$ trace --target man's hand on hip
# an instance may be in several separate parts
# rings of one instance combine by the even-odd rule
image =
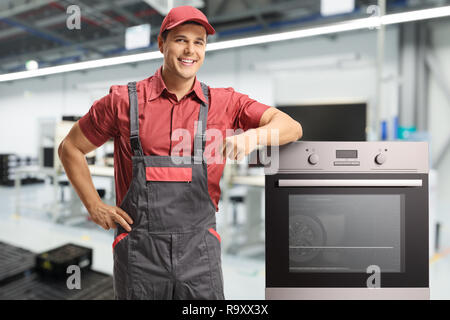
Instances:
[[[111,228],[115,229],[118,226],[115,224],[119,224],[128,232],[132,231],[131,230],[130,224],[133,224],[133,221],[129,215],[119,207],[115,206],[111,206],[104,203],[100,201],[90,208],[88,210],[92,220],[97,224],[106,230],[108,230]]]

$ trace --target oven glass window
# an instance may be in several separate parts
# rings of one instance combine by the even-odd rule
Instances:
[[[365,194],[343,195],[332,194],[310,195],[297,195],[289,195],[289,266],[290,272],[351,272],[356,273],[367,272],[368,267],[374,265],[379,267],[381,272],[403,272],[402,253],[404,214],[403,195],[369,195]]]

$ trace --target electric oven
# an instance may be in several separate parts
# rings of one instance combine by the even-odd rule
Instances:
[[[429,299],[428,249],[428,145],[424,142],[314,142],[302,141],[280,146],[277,170],[265,176],[266,208],[266,299]]]

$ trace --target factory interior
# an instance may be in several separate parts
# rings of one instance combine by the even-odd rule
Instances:
[[[58,154],[58,147],[78,120],[88,113],[94,103],[109,93],[112,86],[146,79],[154,75],[163,63],[157,40],[163,19],[174,6],[191,5],[205,14],[216,33],[208,37],[204,62],[196,77],[212,88],[231,88],[261,103],[283,111],[302,125],[303,137],[297,142],[320,149],[322,141],[337,146],[335,166],[341,161],[340,176],[352,176],[351,169],[364,164],[365,144],[373,143],[378,151],[385,148],[387,155],[375,158],[376,166],[398,164],[397,168],[378,173],[386,179],[403,175],[420,182],[420,190],[409,187],[353,187],[337,191],[330,196],[376,191],[377,195],[393,195],[400,189],[402,202],[401,213],[390,225],[374,223],[374,237],[392,233],[397,226],[394,254],[372,254],[382,260],[381,287],[426,288],[425,299],[450,300],[450,91],[450,0],[212,0],[6,0],[0,2],[0,220],[0,300],[114,300],[113,280],[115,229],[105,230],[93,221],[67,176]],[[341,213],[330,222],[327,239],[321,239],[313,221],[303,236],[320,247],[290,255],[290,269],[277,267],[273,250],[289,240],[292,251],[299,250],[291,241],[292,231],[268,222],[287,215],[283,201],[301,198],[274,190],[269,188],[267,172],[257,150],[240,160],[227,160],[220,179],[220,198],[216,214],[216,231],[220,237],[224,297],[228,300],[263,300],[269,298],[267,287],[278,287],[292,280],[286,287],[337,287],[320,281],[334,268],[333,275],[343,275],[342,286],[355,287],[354,282],[364,271],[336,272],[340,242],[329,244],[341,223]],[[102,201],[111,206],[116,206],[115,140],[111,139],[85,155],[93,183]],[[371,200],[355,196],[353,202],[367,201],[356,210],[361,211],[355,223],[347,222],[347,233],[362,234],[364,229],[348,231],[349,226],[362,226],[361,216],[371,220],[379,211],[384,220],[391,197],[368,206]],[[68,260],[81,268],[82,290],[72,290],[65,286],[69,271],[61,268]],[[396,145],[418,145],[415,153],[398,152],[398,162],[394,158]],[[299,207],[311,205],[321,188],[314,187]],[[315,268],[316,283],[301,284],[302,276]],[[318,260],[321,246],[337,246],[322,260]],[[318,153],[308,157],[308,167],[327,158]],[[299,178],[302,173],[284,173],[284,179]],[[416,162],[426,167],[423,172],[410,169]],[[410,215],[429,221],[420,225]],[[383,266],[393,269],[383,278]],[[367,244],[346,244],[360,249]],[[411,276],[417,262],[421,269]],[[414,201],[425,210],[413,209]],[[309,172],[317,180],[321,172]],[[327,261],[334,261],[332,266],[322,266]],[[344,257],[355,257],[354,250]],[[318,217],[324,215],[322,204]],[[336,199],[337,207],[345,205]]]

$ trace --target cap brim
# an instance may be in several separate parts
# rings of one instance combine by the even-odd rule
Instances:
[[[189,18],[191,19],[186,19],[179,21],[173,25],[166,29],[166,30],[170,30],[188,21],[193,21],[199,23],[205,27],[207,34],[211,35],[215,34],[215,29],[208,23],[201,19],[195,19]]]

